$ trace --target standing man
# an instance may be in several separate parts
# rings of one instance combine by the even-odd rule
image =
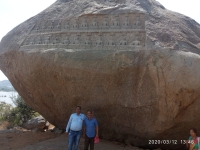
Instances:
[[[66,128],[66,134],[68,134],[68,150],[72,150],[73,144],[74,146],[74,150],[78,150],[78,145],[80,141],[81,134],[83,122],[86,117],[85,115],[81,113],[81,106],[77,106],[76,109],[76,113],[71,114],[71,115]]]
[[[91,111],[87,111],[87,118],[85,118],[84,123],[84,133],[85,139],[84,150],[88,150],[89,144],[90,146],[90,150],[94,150],[94,138],[97,137],[98,137],[98,124],[96,119],[94,117],[93,119],[92,113]]]

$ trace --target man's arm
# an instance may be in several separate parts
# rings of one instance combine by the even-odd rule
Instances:
[[[83,122],[83,137],[85,137],[86,132],[86,128],[85,119]]]
[[[86,126],[84,124],[83,129],[83,137],[86,133]]]
[[[95,123],[96,129],[95,127],[96,131],[96,136],[97,138],[99,134],[99,130],[97,120],[95,119],[96,120]]]
[[[71,125],[72,119],[72,115],[71,115],[66,128],[66,132],[67,134],[69,130]]]
[[[85,119],[83,119],[84,121],[87,117],[86,118],[85,114],[83,114],[83,118]]]
[[[96,137],[98,137],[98,130],[99,130],[97,125],[96,128]]]

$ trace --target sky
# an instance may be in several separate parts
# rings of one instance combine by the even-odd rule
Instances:
[[[49,6],[55,2],[57,0],[0,0],[0,40],[11,30],[18,25],[31,17],[36,15]],[[199,24],[200,22],[200,10],[199,8],[200,4],[200,0],[156,0],[159,2],[166,8],[173,11],[180,13],[192,18],[198,22]],[[0,81],[3,80],[7,79],[7,77],[0,71]]]

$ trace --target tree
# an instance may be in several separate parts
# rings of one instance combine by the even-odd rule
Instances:
[[[12,98],[13,103],[17,106],[11,110],[9,114],[5,116],[5,120],[6,120],[13,123],[15,125],[21,125],[26,122],[30,119],[36,116],[38,116],[38,112],[37,114],[36,111],[35,111],[25,103],[21,96],[17,95],[19,96],[13,98],[13,100]]]

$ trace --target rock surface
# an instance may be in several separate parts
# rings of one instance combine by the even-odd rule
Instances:
[[[69,117],[74,110],[76,105],[81,105],[84,113],[89,109],[93,110],[100,126],[100,137],[106,139],[110,139],[132,144],[137,146],[165,148],[166,145],[155,145],[149,144],[149,139],[167,139],[180,140],[187,139],[188,135],[189,129],[195,125],[199,131],[200,122],[198,122],[200,113],[199,107],[200,101],[200,86],[199,82],[200,68],[200,25],[190,18],[168,10],[156,1],[152,0],[90,0],[61,0],[56,2],[47,9],[16,27],[3,38],[0,44],[0,68],[10,80],[14,87],[29,105],[44,116],[48,121],[64,130]],[[176,150],[176,145],[171,144],[166,146]]]
[[[43,131],[43,129],[44,129],[46,125],[46,121],[42,116],[38,116],[38,117],[33,118],[29,120],[27,120],[29,121],[25,123],[21,126],[24,127],[25,129],[39,131]]]

